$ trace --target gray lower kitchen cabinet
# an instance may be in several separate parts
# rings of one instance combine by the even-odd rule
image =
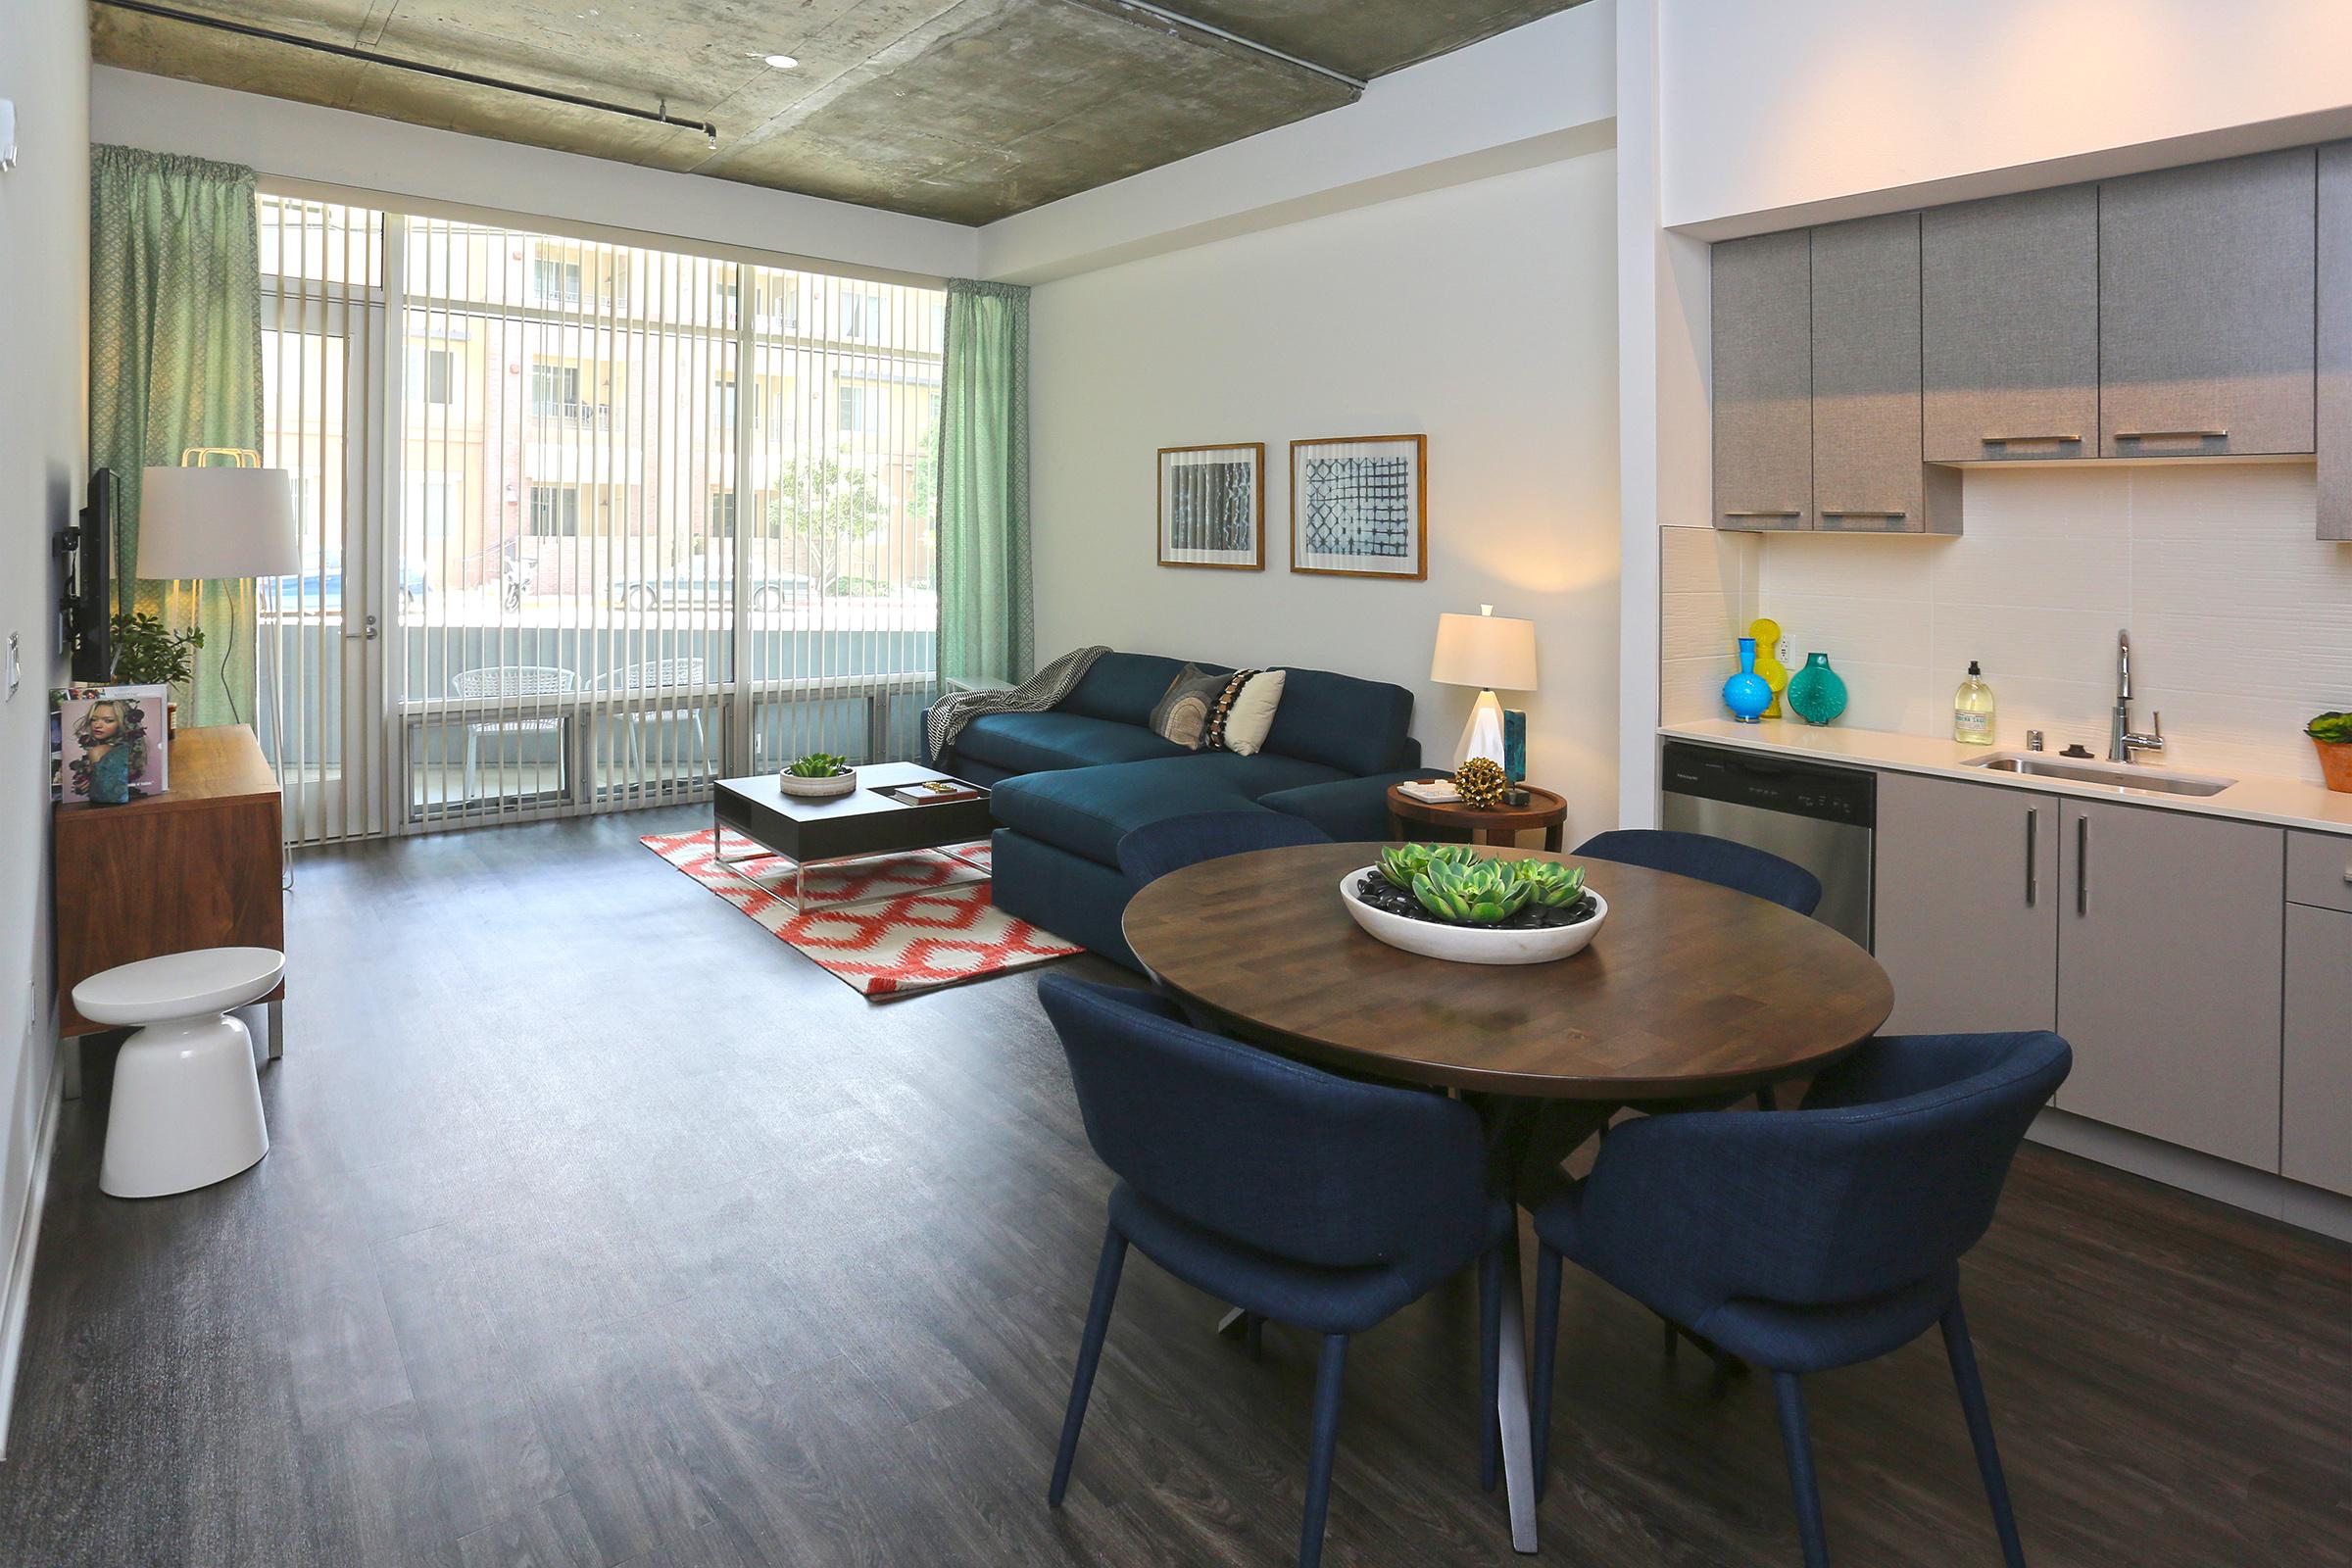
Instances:
[[[2058,1029],[2075,1048],[2074,1071],[2057,1096],[2060,1108],[2259,1169],[2278,1170],[2284,846],[2280,829],[2180,812],[2071,800],[2061,803],[2058,943]]]
[[[2317,202],[2315,150],[2303,147],[2103,181],[2099,189],[2100,455],[2108,457],[2175,457],[2311,453],[2315,448],[2315,275]]]
[[[2352,1196],[2352,912],[2289,904],[2285,911],[2284,1036],[2282,1056],[2281,1175]]]
[[[2352,540],[2352,142],[2338,142],[2318,148],[2318,313],[2317,359],[2318,536],[2325,540]]]
[[[2017,789],[1889,772],[1879,775],[1877,805],[1874,953],[1892,980],[1896,1001],[1886,1033],[2004,1031],[2053,1028],[2057,1018],[2059,801]]]
[[[1806,529],[1812,526],[1812,316],[1809,231],[1798,230],[1717,243],[1711,254],[1715,524],[1721,528],[1751,530]]]
[[[1922,455],[1932,463],[2078,459],[2096,456],[2098,437],[2098,187],[2082,184],[1931,209],[1922,215]]]
[[[1955,532],[1959,522],[1960,475],[1950,468],[1929,468],[1921,460],[1921,317],[1920,216],[1908,213],[1826,225],[1812,230],[1812,472],[1814,526],[1819,530],[1884,533]]]

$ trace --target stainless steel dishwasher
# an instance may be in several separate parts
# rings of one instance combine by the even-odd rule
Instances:
[[[1867,949],[1871,946],[1876,777],[1869,771],[1821,765],[1728,748],[1671,740],[1664,742],[1661,776],[1663,825],[1670,829],[1706,834],[1749,845],[1806,867],[1821,881],[1825,894],[1815,916]]]

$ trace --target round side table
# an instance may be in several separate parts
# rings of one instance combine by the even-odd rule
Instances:
[[[1498,806],[1483,810],[1471,808],[1457,802],[1442,804],[1423,803],[1401,793],[1399,786],[1392,785],[1387,792],[1387,807],[1396,838],[1407,837],[1404,824],[1418,822],[1464,832],[1472,843],[1482,835],[1488,845],[1513,846],[1518,831],[1542,828],[1544,834],[1544,848],[1550,853],[1561,852],[1567,802],[1556,793],[1523,784],[1531,799],[1525,807]]]

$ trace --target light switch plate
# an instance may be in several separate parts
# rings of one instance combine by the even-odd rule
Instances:
[[[5,638],[4,662],[0,662],[0,679],[5,683],[5,700],[13,700],[23,680],[21,633],[12,632]]]
[[[18,160],[16,136],[16,114],[13,100],[0,98],[0,174],[14,169]]]

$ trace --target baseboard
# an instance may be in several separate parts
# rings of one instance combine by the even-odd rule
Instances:
[[[2037,1116],[2029,1134],[2032,1140],[2160,1183],[2344,1242],[2352,1242],[2352,1199],[2057,1109],[2045,1108]]]
[[[7,1298],[0,1302],[0,1459],[7,1458],[16,1387],[30,1297],[34,1258],[67,1077],[61,1062],[53,1064],[36,1134],[24,1209],[15,1219]],[[63,1049],[77,1050],[79,1041],[68,1040]]]

